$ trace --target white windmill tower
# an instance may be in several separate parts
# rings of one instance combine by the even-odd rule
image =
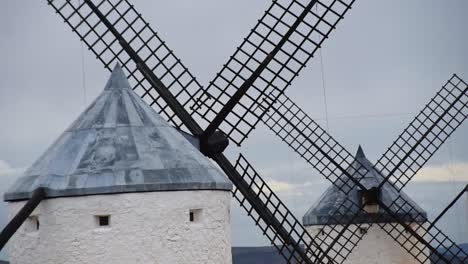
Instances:
[[[9,242],[11,264],[58,263],[126,263],[191,263],[231,263],[230,218],[231,183],[196,147],[196,141],[170,126],[132,90],[120,66],[116,66],[103,92],[58,139],[26,172],[4,196],[10,207],[10,215],[14,216],[37,187],[45,187],[46,197]]]
[[[349,256],[345,260],[345,264],[375,263],[384,264],[415,264],[420,262],[403,248],[399,244],[395,239],[388,235],[380,225],[390,225],[398,227],[393,218],[377,205],[371,205],[363,207],[367,214],[363,214],[353,220],[352,225],[348,228],[359,235],[366,234]],[[347,196],[339,190],[336,185],[331,185],[322,195],[303,217],[303,224],[311,235],[321,237],[326,241],[325,246],[331,244],[338,234],[348,222],[358,212],[351,210],[346,212],[340,211],[345,208],[339,206],[348,198],[355,204],[363,204],[365,199],[361,194],[357,185],[352,189]],[[402,209],[408,207],[416,209],[414,210],[403,210],[399,211],[398,217],[402,219],[420,235],[424,235],[421,229],[416,229],[419,225],[424,224],[427,220],[427,213],[422,209],[410,198],[402,192],[398,193],[389,183],[385,183],[382,187],[378,195],[380,200],[388,202],[388,204],[401,194],[410,205],[401,205]],[[365,155],[360,145],[354,158],[355,159],[348,171],[352,171],[358,168],[362,169],[365,176],[361,179],[361,183],[367,188],[377,187],[385,178],[375,170],[372,164]],[[325,226],[329,225],[333,223],[335,232],[331,235],[322,233]],[[342,237],[338,241],[338,243],[346,244],[346,238]],[[401,236],[401,243],[407,243],[407,237]],[[400,228],[399,232],[407,232]],[[427,248],[422,250],[428,254]],[[324,246],[324,250],[328,249]]]

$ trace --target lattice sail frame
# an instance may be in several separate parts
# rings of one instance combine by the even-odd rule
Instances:
[[[164,41],[150,28],[148,24],[127,0],[114,1],[102,0],[95,6],[100,11],[121,36],[126,36],[125,40],[133,50],[137,51],[138,55],[143,58],[143,63],[148,64],[148,68],[155,72],[157,77],[161,79],[185,108],[190,104],[190,100],[196,97],[197,93],[201,91],[200,85],[187,69],[166,45]],[[161,114],[165,117],[175,126],[184,129],[183,124],[158,95],[139,70],[139,65],[136,65],[121,46],[115,35],[108,30],[106,26],[90,9],[83,0],[48,0],[49,3],[104,65],[109,70],[112,63],[119,62],[128,73],[128,77],[133,84],[136,91],[151,105],[159,108]],[[331,1],[332,5],[338,1]],[[165,80],[166,76],[170,81]],[[288,210],[284,205],[283,209]],[[175,71],[179,68],[180,72]]]
[[[148,23],[128,0],[98,0],[96,6],[114,26],[127,42],[140,56],[152,71],[187,110],[194,104],[195,100],[204,89],[188,69],[167,45],[166,43]],[[176,127],[187,131],[182,122],[168,106],[139,70],[136,64],[124,50],[117,39],[83,0],[47,0],[48,4],[58,13],[79,37],[102,64],[110,71],[115,63],[120,63],[134,89],[149,105],[154,107],[167,121]]]
[[[240,145],[259,122],[264,113],[258,106],[259,102],[267,95],[275,97],[280,95],[292,82],[299,74],[351,7],[355,0],[275,0],[227,62],[198,99],[197,104],[193,106],[196,114],[209,124],[233,95],[268,57],[274,48],[290,30],[301,14],[306,13],[305,17],[272,60],[258,77],[246,94],[230,113],[219,128],[235,143]]]
[[[128,0],[117,0],[112,2],[108,0],[100,0],[96,5],[151,69],[188,111],[199,116],[208,123],[258,65],[269,54],[270,50],[286,32],[293,22],[307,6],[308,0],[282,0],[274,1],[245,40],[205,90],[181,61]],[[219,128],[236,144],[242,143],[258,122],[263,113],[253,109],[257,108],[256,101],[266,94],[281,94],[299,73],[351,7],[355,0],[324,0],[315,2],[315,10],[310,10],[307,16],[263,73],[254,84],[253,87]],[[180,120],[154,90],[128,55],[124,51],[117,40],[82,0],[46,0],[104,65],[110,72],[112,64],[119,62],[128,74],[129,81],[134,87],[135,91],[171,123],[176,127],[186,130]],[[260,37],[266,37],[263,41]],[[247,128],[248,132],[242,129]]]
[[[404,248],[420,263],[428,263],[432,257],[440,263],[445,263],[449,264],[460,260],[464,261],[468,260],[468,253],[461,248],[451,239],[429,221],[422,223],[410,220],[412,218],[419,218],[424,216],[417,212],[417,209],[408,202],[406,198],[400,195],[392,202],[388,204],[380,203],[380,206],[384,207],[386,211],[391,211],[395,214],[403,213],[407,214],[403,218],[409,219],[408,222],[412,222],[411,226],[404,226],[400,220],[395,218],[398,223],[378,224],[381,228]],[[454,252],[458,255],[446,254]],[[421,238],[426,242],[421,243]],[[416,215],[411,217],[410,214]]]
[[[342,192],[348,194],[355,187],[357,182],[368,173],[368,169],[357,161],[357,166],[352,166],[356,158],[342,146],[317,123],[312,119],[296,104],[288,97],[284,93],[278,97],[275,103],[269,97],[259,106],[266,112],[261,121],[284,142],[289,146],[307,162],[310,164]],[[373,225],[357,224],[353,224],[354,220],[358,215],[351,218],[345,212],[352,211],[360,212],[363,205],[359,205],[348,199],[342,202],[335,211],[330,215],[337,215],[342,217],[338,219],[331,218],[324,226],[324,232],[319,233],[315,238],[316,241],[332,241],[332,243],[325,243],[325,251],[329,254],[332,252],[336,260],[340,256],[338,263],[343,263],[347,257],[357,245],[364,235],[360,233],[361,228]],[[345,173],[352,177],[340,177]],[[348,223],[343,226],[335,223],[344,223]]]
[[[118,59],[121,63],[126,65],[126,63],[124,63],[130,61],[128,60],[117,58],[117,57],[122,54],[122,50],[116,50],[118,51],[111,50],[111,46],[117,42],[113,41],[106,42],[101,40],[102,39],[98,39],[94,42],[92,42],[91,47],[92,48],[94,47],[96,42],[102,41],[105,48],[104,48],[100,51],[92,49],[93,51],[101,61],[108,67],[109,64],[112,63],[112,59],[110,59],[107,65],[106,65],[105,61],[104,61],[100,58],[107,53],[108,54],[112,54],[114,57],[114,59]],[[175,60],[178,61],[173,64],[169,66],[164,66],[164,68],[168,71],[164,74],[163,72],[160,76],[163,78],[169,73],[171,73],[170,69],[176,68],[174,67],[178,65],[178,63],[176,63],[181,61],[176,58]],[[173,113],[171,114],[169,109],[162,106],[161,109],[162,110],[164,115],[164,110],[168,111],[170,113],[165,115],[169,120],[170,121],[174,122],[175,117]],[[122,3],[129,3],[126,1],[120,1],[115,5],[111,5],[109,14],[111,14],[114,10],[118,9],[118,6]],[[171,58],[173,54],[172,53],[164,44],[165,43],[161,42],[163,46],[161,46],[166,48],[168,52],[168,54],[162,57],[162,61],[166,60],[167,57]],[[186,94],[184,93],[188,91],[187,87],[193,82],[189,81],[185,86],[181,84],[179,85],[183,88],[181,88],[180,92]],[[129,29],[129,27],[132,27],[135,22],[134,20],[130,20],[134,22],[130,22],[126,21],[128,27],[124,28],[122,32],[125,33],[125,31]],[[136,79],[136,86],[140,85],[145,82],[142,76],[140,77],[142,77],[138,82],[138,79]],[[130,73],[130,79],[136,72],[136,66],[134,71],[129,70],[128,66],[123,68],[126,68]],[[153,96],[149,96],[151,100],[154,100],[150,103],[153,104],[157,103],[157,96],[156,98]],[[151,90],[147,89],[147,90],[143,89],[144,91],[142,95],[145,96],[148,94],[151,94]],[[151,51],[149,56],[154,56],[155,51]],[[189,93],[189,98],[194,98],[190,95],[195,94],[196,96],[196,91],[195,93]],[[128,10],[119,15],[124,15],[128,13]],[[96,33],[96,29],[92,29],[91,32]],[[176,126],[180,127],[181,126],[180,122],[179,124],[175,123]],[[143,26],[142,31],[146,30],[146,26]],[[173,75],[173,79],[179,80],[178,78],[174,78],[177,75]],[[139,30],[133,32],[137,35],[139,35],[135,33],[140,32]],[[87,34],[83,35],[84,37],[88,36],[89,31]],[[87,18],[87,16],[81,16],[81,18]],[[91,30],[92,26],[88,24],[88,25]],[[141,48],[148,48],[150,47],[146,47],[142,46]],[[160,64],[156,64],[155,66],[161,66]],[[182,75],[186,73],[185,71],[181,73]],[[120,21],[116,20],[114,21],[117,23]],[[132,6],[132,10],[136,13]],[[98,27],[98,23],[94,25]],[[198,93],[199,89],[195,89]],[[188,104],[184,103],[184,107]],[[102,1],[100,5],[101,7],[101,4],[105,1]],[[136,15],[140,18],[142,17],[138,15]],[[95,35],[99,38],[98,34]],[[135,20],[138,20],[138,18],[135,18]],[[140,48],[139,48],[135,50],[140,50]],[[158,60],[157,56],[155,60]],[[193,76],[190,75],[193,79],[194,80]],[[179,95],[179,92],[175,94]],[[183,68],[186,70],[185,66]],[[90,45],[87,42],[88,46]],[[77,11],[76,9],[73,11]],[[87,19],[82,19],[85,20]],[[154,31],[153,32],[155,35]]]
[[[468,117],[468,84],[456,75],[453,75],[442,88],[416,117],[376,163],[376,168],[384,175],[388,175],[388,180],[390,180],[399,192],[416,174],[419,170],[463,122]]]
[[[468,117],[468,84],[458,77],[455,73],[416,117],[376,163],[375,168],[387,176],[386,180],[399,191],[408,183],[441,146]],[[414,229],[424,237],[427,242],[443,252],[434,255],[437,261],[451,263],[456,260],[468,261],[468,254],[431,222],[427,220],[426,224],[418,224]],[[420,250],[421,246],[407,238],[399,243],[419,260],[425,261],[431,257]],[[385,205],[397,213],[404,212],[417,212],[415,208],[408,203],[404,197],[400,195],[390,204]],[[397,234],[395,227],[386,230],[392,237]]]
[[[338,178],[343,169],[331,163],[338,152],[340,161],[348,167],[355,158],[348,152],[293,102],[285,95],[281,95],[273,106],[267,100],[261,107],[268,111],[262,120],[270,129],[304,159],[318,170],[341,191],[347,194],[350,188],[359,184],[359,174],[356,178],[352,172],[345,179]],[[428,228],[426,224],[419,224],[415,221],[411,221],[410,214],[419,212],[402,196],[398,196],[392,203],[381,205],[394,215],[403,214],[405,221],[395,225],[380,225],[383,229],[420,262],[425,263],[430,257],[430,253],[418,249],[429,247],[436,248],[448,245],[453,250],[461,252],[464,259],[467,255],[454,242],[435,227]],[[420,162],[415,165],[422,166],[435,152],[440,146],[456,129],[467,117],[467,84],[455,74],[441,89],[416,119],[419,123],[422,116],[429,117],[428,109],[433,109],[442,113],[437,119],[425,118],[424,123],[419,125],[427,128],[424,135],[436,135],[432,129],[439,128],[438,135],[439,140],[431,151],[424,151],[424,163]],[[421,137],[419,141],[413,140],[414,147],[408,145],[408,149],[417,149],[418,145],[426,141],[426,137]],[[394,158],[402,158],[410,155],[393,155],[392,164],[405,164]],[[412,170],[405,170],[405,174],[413,173],[405,177],[410,180],[420,167]],[[416,222],[411,229],[405,222]],[[441,98],[446,94],[451,94],[450,98]],[[330,170],[324,170],[324,166],[329,166]],[[355,243],[348,243],[354,249]],[[347,244],[347,238],[343,238],[344,243]],[[414,128],[414,122],[408,126]],[[404,137],[400,136],[396,144]],[[407,134],[408,128],[402,133]],[[430,107],[435,104],[438,108]],[[420,214],[415,218],[422,218]],[[420,238],[415,241],[415,236]],[[322,139],[318,145],[318,139]],[[421,242],[424,236],[426,240]],[[401,220],[395,217],[396,221]],[[413,163],[411,168],[415,168]],[[434,247],[429,245],[434,243]],[[439,123],[443,124],[442,128]]]
[[[328,223],[319,234],[313,237],[281,201],[278,197],[261,177],[244,156],[240,154],[236,162],[235,166],[244,179],[248,182],[251,189],[255,191],[275,218],[279,219],[285,228],[297,242],[304,246],[306,254],[315,262],[320,263],[343,263],[352,250],[362,238],[363,233],[358,232],[363,225],[358,224],[351,228],[347,227],[343,228],[335,224],[347,221],[352,221],[346,213],[350,210],[362,209],[351,200],[347,199],[338,207]],[[260,218],[245,201],[241,193],[236,190],[233,191],[233,196],[238,200],[240,204],[259,227],[283,257],[288,260],[301,261],[291,248],[287,246],[287,242],[281,240],[274,231],[263,221]],[[346,237],[345,242],[335,238],[337,237]],[[311,252],[319,252],[314,256]],[[278,243],[282,245],[278,247]]]
[[[349,152],[312,119],[296,104],[289,98],[285,94],[281,94],[272,106],[272,99],[264,100],[260,106],[265,113],[262,119],[263,123],[284,142],[296,152],[302,158],[316,169],[326,178],[343,192],[347,195],[356,185],[356,181],[360,181],[368,172],[367,168],[359,163],[357,167],[351,166],[356,158]],[[343,174],[349,174],[350,177],[339,177]]]

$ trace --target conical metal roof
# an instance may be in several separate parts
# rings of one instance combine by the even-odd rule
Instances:
[[[322,195],[318,200],[306,213],[303,217],[303,224],[306,226],[312,225],[339,224],[346,224],[357,212],[357,210],[345,210],[339,206],[348,198],[357,205],[361,204],[359,192],[360,189],[357,186],[352,189],[347,196],[336,186],[332,184]],[[386,205],[392,204],[391,208],[400,218],[409,222],[414,221],[419,222],[423,222],[427,221],[427,213],[421,208],[410,198],[403,192],[399,192],[387,182],[382,187],[380,193],[380,198]],[[378,171],[373,168],[373,164],[367,159],[361,146],[359,146],[354,162],[347,170],[349,172],[354,171],[359,168],[361,163],[369,172],[360,180],[361,184],[368,189],[379,186],[379,184],[385,179]],[[396,222],[384,209],[379,208],[378,217],[374,214],[362,214],[354,219],[354,223],[364,223],[383,222]],[[399,198],[395,204],[391,203],[400,195],[410,204],[407,205]],[[410,211],[411,207],[417,210]],[[344,174],[340,177],[346,177]],[[408,215],[404,212],[410,212]]]
[[[56,197],[131,192],[183,190],[232,190],[232,184],[217,167],[192,144],[197,141],[172,127],[164,120],[133,91],[121,68],[117,64],[104,90],[98,97],[38,160],[16,182],[3,198],[8,201],[27,199],[35,188],[40,186],[46,188],[47,197]]]

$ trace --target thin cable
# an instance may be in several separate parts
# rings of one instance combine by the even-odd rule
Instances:
[[[409,113],[399,112],[388,112],[390,113],[374,114],[365,114],[345,115],[328,117],[329,120],[350,119],[360,119],[379,118],[390,118],[399,117],[414,116],[419,114],[421,113],[414,113],[407,112]],[[313,119],[316,120],[324,120],[324,118],[317,117]],[[435,113],[443,113],[443,111],[435,111]]]
[[[83,97],[83,101],[85,108],[87,105],[87,98],[86,78],[85,63],[84,50],[83,43],[81,43],[81,55],[82,73],[82,81]]]
[[[321,70],[321,76],[324,101],[325,113],[326,129],[329,133],[330,132],[329,125],[328,109],[327,96],[325,79],[324,68],[323,58],[322,51],[323,50],[319,49],[319,53]]]
[[[327,97],[326,88],[324,69],[323,56],[321,48],[319,50],[320,63],[321,73],[322,86],[324,98],[325,115],[326,127],[326,131],[329,132],[330,132],[329,126],[328,109]],[[318,5],[315,5],[316,13],[318,13]]]
[[[326,120],[326,119],[330,120],[351,119],[361,119],[382,118],[393,118],[400,117],[413,116],[419,113],[400,113],[394,112],[396,113],[392,113],[372,114],[366,114],[346,115],[342,115],[334,116],[326,118],[322,118],[318,117],[313,119],[316,120]]]
[[[81,41],[80,44],[81,61],[82,79],[83,98],[83,102],[85,108],[87,105],[87,97],[86,78],[85,63],[84,46],[83,41]],[[81,5],[82,0],[80,0],[80,2],[79,4]]]

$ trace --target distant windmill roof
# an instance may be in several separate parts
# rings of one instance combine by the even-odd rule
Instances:
[[[23,177],[19,178],[3,198],[8,201],[27,199],[34,189],[41,186],[46,188],[47,197],[53,197],[130,192],[181,190],[231,190],[232,184],[217,167],[192,145],[196,140],[187,135],[183,135],[164,120],[132,90],[121,68],[117,64],[104,90],[98,97],[58,139],[25,173]]]
[[[345,201],[346,197],[359,206],[360,202],[359,190],[357,186],[352,189],[347,196],[334,185],[331,185],[319,199],[306,213],[303,217],[303,224],[307,226],[310,225],[324,225],[328,223],[339,224],[345,224],[356,214],[357,210],[353,210],[341,211],[340,214],[334,215],[337,211],[340,205]],[[423,222],[427,221],[427,217],[426,212],[422,209],[410,198],[403,192],[398,193],[389,183],[385,183],[381,189],[380,198],[386,205],[390,205],[400,194],[416,211],[410,211],[410,207],[403,205],[403,201],[399,199],[400,203],[393,204],[391,208],[398,212],[395,208],[402,206],[398,215],[400,219],[404,219],[410,221]],[[363,165],[368,171],[367,173],[360,181],[362,185],[369,189],[378,186],[384,178],[381,174],[374,169],[372,163],[367,159],[360,145],[355,156],[355,160],[351,166],[354,168],[360,168],[359,163]],[[380,208],[378,214],[381,216],[377,217],[363,214],[356,218],[354,223],[367,223],[376,222],[376,218],[381,222],[396,222],[393,218],[385,212],[384,208]],[[407,216],[405,212],[410,212]],[[344,174],[342,177],[346,177]]]

